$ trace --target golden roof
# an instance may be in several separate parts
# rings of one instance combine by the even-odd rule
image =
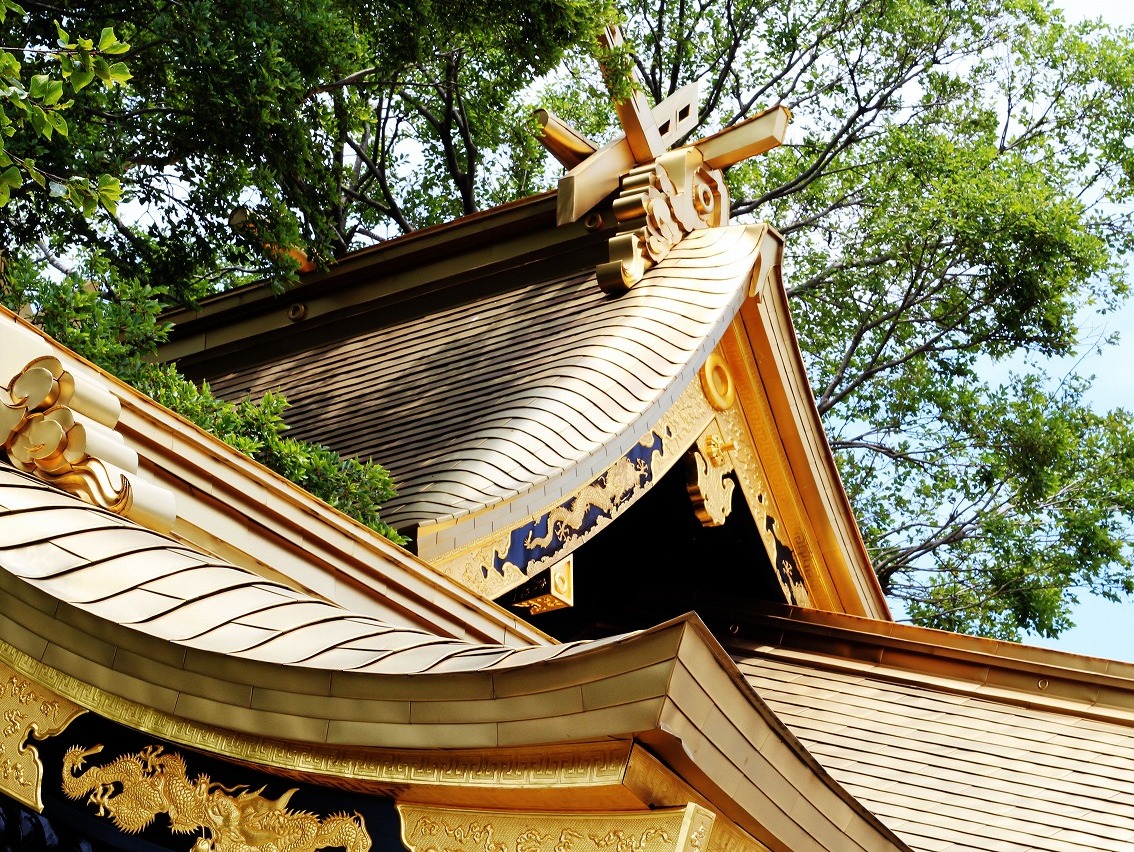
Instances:
[[[1004,852],[1126,850],[1134,843],[1134,666],[1050,650],[826,613],[798,613],[784,609],[739,628],[732,654],[745,678],[823,766],[915,850],[996,849]]]
[[[452,294],[446,305],[427,295],[419,307],[400,305],[393,318],[334,341],[318,340],[248,366],[210,374],[213,391],[229,398],[285,388],[290,405],[286,416],[294,434],[332,446],[344,454],[379,460],[398,482],[399,496],[384,508],[383,518],[398,528],[449,520],[507,500],[521,500],[517,513],[530,514],[528,495],[555,479],[554,493],[567,493],[621,456],[668,410],[721,337],[746,295],[761,230],[739,226],[694,232],[629,293],[613,299],[598,288],[593,267],[506,288],[477,288]],[[546,503],[549,494],[540,490],[536,499]]]

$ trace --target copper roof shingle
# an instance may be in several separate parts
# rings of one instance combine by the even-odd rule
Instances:
[[[519,665],[572,653],[575,644],[518,649],[476,645],[437,636],[424,630],[392,625],[370,616],[360,615],[212,558],[108,512],[87,505],[7,466],[0,465],[0,569],[58,600],[160,640],[259,661],[300,666],[324,666],[332,652],[350,649],[338,658],[333,668],[405,674],[428,671],[443,663],[448,671]]]
[[[735,658],[745,678],[831,774],[915,850],[980,850],[1076,852],[1134,849],[1134,736],[1129,725],[1015,705],[920,684],[888,680],[866,665],[827,671],[810,660],[754,654]]]
[[[263,363],[208,377],[216,393],[231,398],[283,388],[291,405],[285,415],[295,436],[324,443],[346,454],[381,461],[395,476],[400,494],[384,511],[384,519],[399,527],[457,516],[520,494],[571,468],[595,452],[623,453],[641,436],[643,418],[665,412],[653,410],[690,381],[746,295],[757,246],[744,226],[697,232],[687,238],[637,286],[618,298],[601,293],[591,270],[463,297],[458,292],[439,308],[435,299],[423,301],[420,311],[401,305],[401,316],[341,339],[309,345]]]

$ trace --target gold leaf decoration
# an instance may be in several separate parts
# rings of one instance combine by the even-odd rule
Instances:
[[[201,774],[190,781],[185,760],[178,752],[165,752],[161,745],[149,745],[139,752],[123,755],[105,764],[86,766],[87,759],[104,751],[102,744],[86,748],[74,746],[63,755],[62,792],[73,800],[86,796],[88,803],[97,807],[98,816],[110,819],[123,833],[136,834],[148,828],[160,813],[167,814],[173,834],[199,833],[191,852],[251,852],[255,850],[310,852],[329,847],[341,847],[351,852],[366,852],[373,844],[361,814],[336,814],[325,817],[287,807],[297,787],[272,800],[243,785],[228,788]]]

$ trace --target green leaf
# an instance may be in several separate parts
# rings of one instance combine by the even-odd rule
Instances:
[[[52,180],[49,184],[49,193],[52,197],[59,198],[64,198],[68,196],[69,190],[67,184]]]
[[[134,76],[129,72],[127,65],[123,62],[117,62],[109,66],[109,83],[121,85],[125,83]]]
[[[120,42],[114,32],[113,27],[107,27],[102,30],[99,41],[98,47],[98,51],[105,54],[116,55],[128,52],[131,46],[128,43]]]
[[[31,76],[29,83],[29,94],[34,98],[38,100],[43,100],[46,96],[51,79],[49,75],[41,74]]]
[[[103,174],[98,177],[97,188],[98,201],[112,214],[116,214],[117,205],[122,197],[122,188],[119,179],[111,175]]]
[[[0,182],[6,186],[12,188],[19,188],[23,182],[23,176],[19,168],[14,165],[10,165],[0,176]]]
[[[69,79],[73,90],[77,92],[86,87],[94,78],[94,74],[91,70],[77,67],[70,74]]]
[[[11,11],[16,12],[15,5],[16,4],[8,2],[8,0],[0,0],[0,24],[4,21],[8,12]]]
[[[35,161],[29,157],[24,159],[23,165],[26,172],[31,179],[42,188],[46,188],[46,180],[42,172],[36,166]]]
[[[6,51],[0,51],[0,75],[11,78],[10,82],[19,85],[19,76],[21,68],[21,64],[17,57]]]
[[[48,111],[45,115],[48,123],[56,133],[64,137],[68,136],[68,126],[63,116],[55,111]]]
[[[0,206],[6,205],[10,199],[10,189],[8,185],[0,182]]]
[[[50,79],[47,84],[45,93],[42,99],[45,106],[52,106],[58,103],[63,94],[64,88],[62,80]]]
[[[57,45],[63,49],[73,49],[77,46],[71,42],[69,34],[63,29],[58,21],[54,21],[57,34]]]
[[[36,104],[28,104],[28,117],[35,131],[49,140],[52,134],[52,128],[48,125],[45,112]]]

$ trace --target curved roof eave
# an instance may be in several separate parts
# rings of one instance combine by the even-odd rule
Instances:
[[[129,710],[153,732],[162,718],[170,740],[184,724],[218,728],[246,736],[272,736],[315,746],[361,748],[496,748],[650,736],[677,755],[706,754],[690,771],[724,792],[732,815],[749,824],[768,770],[785,779],[802,772],[818,779],[811,798],[762,805],[757,819],[776,835],[816,835],[815,818],[840,838],[848,820],[872,838],[861,846],[811,845],[806,848],[906,848],[824,772],[748,687],[700,621],[692,614],[646,631],[599,641],[518,649],[461,642],[359,615],[203,555],[6,467],[0,467],[0,564],[6,593],[0,600],[0,655],[16,667],[48,669],[52,687],[74,702],[129,724]]]

